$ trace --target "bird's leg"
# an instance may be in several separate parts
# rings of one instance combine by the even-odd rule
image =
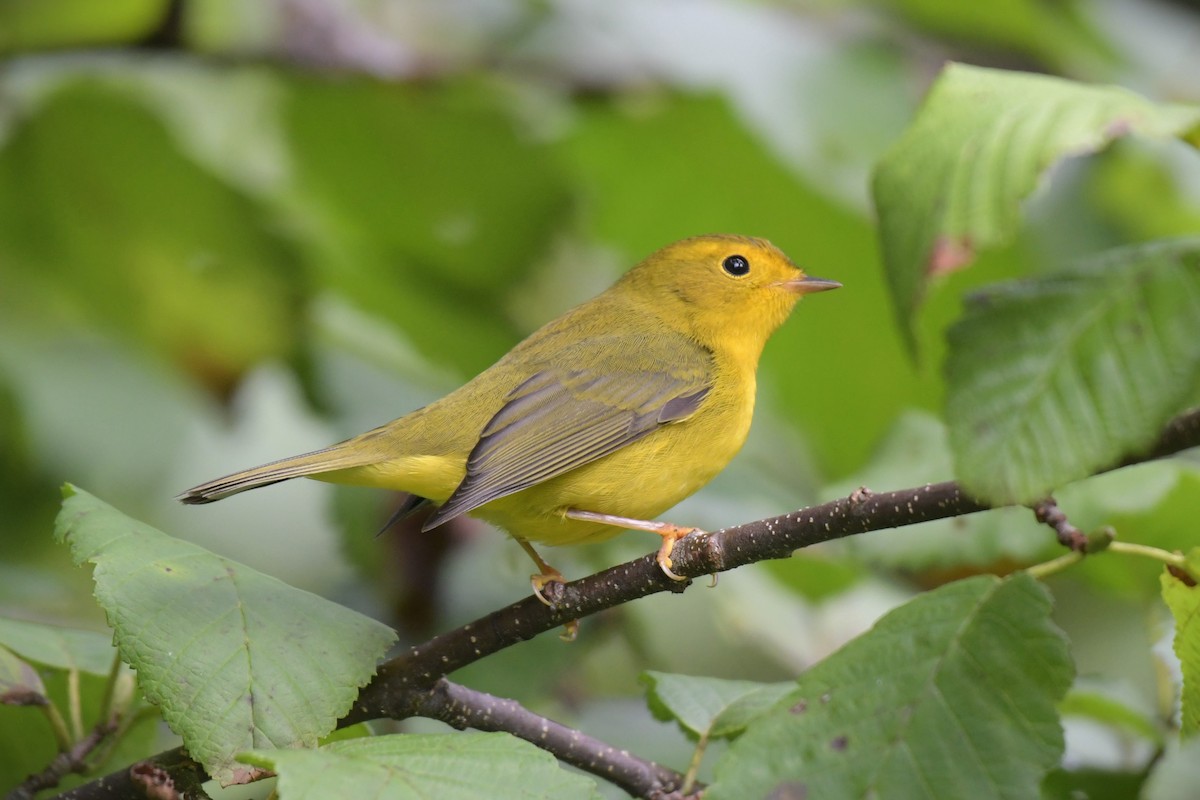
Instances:
[[[655,559],[667,577],[677,581],[683,581],[688,579],[671,571],[672,561],[670,556],[677,540],[694,533],[705,533],[698,528],[681,526],[666,522],[650,521],[574,509],[568,509],[566,516],[573,519],[600,523],[628,529],[649,531],[662,537],[662,544]]]
[[[541,557],[528,541],[522,538],[514,537],[516,541],[534,562],[539,572],[530,576],[531,587],[534,593],[543,604],[553,608],[552,603],[543,595],[542,590],[548,583],[554,582],[563,583],[567,582],[562,573],[542,559]]]
[[[528,541],[521,538],[514,537],[517,542],[535,563],[539,572],[530,576],[530,581],[533,593],[544,604],[553,609],[555,605],[545,597],[542,590],[546,585],[552,582],[563,584],[567,582],[562,573],[544,561]],[[571,620],[564,624],[564,633],[559,637],[566,641],[572,641],[576,638],[579,627],[579,620]]]

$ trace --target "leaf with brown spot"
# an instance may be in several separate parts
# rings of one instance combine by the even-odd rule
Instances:
[[[913,320],[931,279],[968,265],[978,252],[1010,241],[1019,226],[1021,202],[1037,187],[1049,168],[1064,158],[1097,152],[1118,138],[1132,134],[1162,139],[1179,138],[1193,142],[1200,134],[1200,106],[1159,104],[1117,86],[1091,86],[1054,77],[950,63],[932,86],[914,122],[877,164],[872,185],[886,272],[897,317],[910,348],[915,348]]]
[[[967,266],[974,260],[975,252],[967,238],[956,239],[941,235],[936,241],[930,255],[926,272],[929,278],[941,277],[952,273]]]

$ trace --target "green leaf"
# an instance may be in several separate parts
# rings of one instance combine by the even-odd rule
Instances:
[[[45,686],[34,667],[7,648],[0,647],[0,705],[20,706],[33,705],[45,705],[47,702]]]
[[[1040,800],[1129,800],[1133,798],[1150,799],[1140,792],[1146,777],[1144,771],[1132,772],[1115,769],[1110,770],[1085,767],[1068,771],[1061,769],[1052,770],[1043,784]]]
[[[392,735],[335,742],[315,750],[259,750],[242,754],[243,761],[278,773],[278,791],[282,800],[324,800],[331,797],[358,797],[379,800],[422,800],[435,797],[452,797],[458,800],[520,800],[585,798],[591,800],[600,798],[592,779],[562,770],[552,756],[530,744],[504,733],[472,733],[468,734]]]
[[[398,325],[421,350],[472,374],[486,367],[517,341],[517,330],[509,322],[499,301],[525,277],[546,251],[568,207],[568,188],[546,148],[522,134],[494,87],[471,83],[443,85],[436,90],[341,77],[291,81],[283,119],[294,158],[297,207],[307,233],[315,239],[314,255],[321,278],[362,307]]]
[[[1122,700],[1096,690],[1072,690],[1058,707],[1062,716],[1074,716],[1087,718],[1110,726],[1131,732],[1159,747],[1163,741],[1163,736],[1152,716]]]
[[[1181,664],[1183,676],[1183,688],[1181,702],[1182,734],[1186,737],[1194,735],[1200,728],[1200,588],[1164,570],[1160,578],[1163,597],[1175,620],[1174,651]],[[1194,576],[1200,574],[1200,547],[1187,554],[1187,561],[1190,573]]]
[[[698,738],[708,739],[737,736],[753,718],[764,712],[795,687],[793,682],[767,684],[751,681],[719,679],[648,671],[642,674],[642,681],[646,684],[649,704],[656,717],[665,721],[675,720],[684,731]]]
[[[290,245],[276,232],[263,207],[201,168],[181,152],[165,124],[118,79],[81,78],[64,82],[16,127],[0,149],[0,277],[7,289],[0,296],[0,312],[55,331],[81,321],[115,330],[148,349],[165,354],[222,390],[259,360],[290,355],[297,349],[300,298],[307,283]]]
[[[971,493],[994,504],[1032,502],[1063,484],[1088,475],[1150,445],[1170,418],[1186,406],[1200,378],[1200,239],[1190,238],[1113,250],[1057,274],[1002,286],[973,297],[962,320],[949,331],[950,348],[946,369],[948,387],[946,417],[958,477]]]
[[[62,627],[0,617],[0,643],[30,661],[63,670],[77,670],[96,675],[107,675],[111,670],[115,654],[111,634]]]
[[[797,552],[790,558],[776,559],[760,562],[762,569],[797,595],[811,601],[820,601],[839,595],[864,579],[868,573],[859,561],[851,559],[835,559],[828,554]]]
[[[931,279],[969,264],[978,251],[1009,241],[1018,226],[1020,201],[1033,191],[1044,172],[1059,159],[1097,151],[1116,138],[1132,133],[1160,138],[1200,135],[1200,107],[1155,104],[1120,87],[1084,85],[1053,77],[951,64],[934,83],[914,123],[878,163],[872,182],[886,272],[897,317],[911,347],[913,340],[913,317]]]
[[[0,52],[108,42],[121,42],[146,36],[164,18],[167,6],[166,0],[110,0],[101,4],[88,0],[11,0],[0,4]]]
[[[913,24],[938,36],[1027,54],[1050,66],[1063,68],[1071,64],[1073,59],[1097,59],[1112,55],[1110,50],[1090,27],[1086,16],[1080,13],[1077,4],[1072,2],[1043,3],[1038,0],[1007,0],[983,3],[936,0],[875,0],[874,4],[903,17]]]
[[[1070,685],[1073,670],[1064,637],[1049,620],[1050,602],[1046,590],[1023,573],[1005,580],[982,576],[950,584],[925,594],[886,615],[871,630],[808,671],[773,711],[755,720],[715,766],[716,779],[705,799],[802,796],[834,800],[841,798],[1034,798],[1043,777],[1061,758],[1064,739],[1054,706]]]
[[[375,621],[186,542],[176,540],[123,514],[87,493],[68,485],[56,529],[56,538],[69,543],[76,563],[92,562],[97,598],[107,615],[123,659],[138,671],[140,687],[211,775],[224,785],[249,779],[253,774],[233,761],[236,754],[249,748],[313,746],[343,716],[395,637],[394,631]]]

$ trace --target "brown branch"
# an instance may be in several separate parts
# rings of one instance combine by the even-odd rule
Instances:
[[[555,605],[549,608],[532,596],[410,649],[382,665],[373,681],[363,690],[344,724],[386,716],[386,709],[394,706],[388,692],[429,688],[442,677],[495,652],[577,619],[642,597],[666,591],[683,592],[691,584],[668,579],[656,562],[653,553],[565,585],[552,583],[545,592]],[[955,482],[944,482],[901,491],[875,494],[861,490],[846,498],[782,515],[680,540],[672,555],[675,573],[690,578],[718,573],[763,560],[789,557],[796,549],[864,532],[899,527],[986,510],[988,506],[964,494]]]
[[[552,753],[559,759],[580,769],[602,777],[634,796],[662,800],[681,797],[677,792],[683,781],[682,775],[529,711],[515,701],[500,698],[441,679],[429,690],[413,690],[402,694],[402,704],[394,709],[399,717],[420,716],[439,720],[455,728],[509,732]]]
[[[489,730],[511,730],[488,720],[487,709],[510,703],[443,681],[446,675],[498,651],[569,622],[648,595],[666,591],[683,592],[690,584],[667,579],[651,554],[565,585],[551,584],[546,591],[555,604],[551,609],[532,596],[415,647],[383,664],[340,725],[380,718],[399,718],[425,713],[423,703],[435,704],[428,713],[440,713],[437,704],[454,711],[453,719],[467,727],[492,724]],[[796,549],[869,531],[903,527],[987,510],[992,507],[967,495],[955,481],[877,494],[861,488],[849,497],[779,516],[680,540],[672,555],[674,572],[692,579],[764,560],[789,557]],[[504,706],[512,713],[508,718],[520,731],[534,719],[554,727],[555,735],[540,742],[540,727],[533,741],[561,759],[608,780],[610,768],[623,770],[648,791],[641,797],[664,797],[653,793],[656,788],[668,789],[679,776],[650,763],[634,759],[591,739],[582,751],[570,744],[583,735],[545,720],[513,711],[514,704]],[[1176,417],[1152,446],[1140,455],[1127,457],[1101,472],[1170,455],[1200,445],[1200,409]],[[136,794],[98,794],[87,791],[93,782],[60,796],[75,799],[145,796]],[[123,772],[101,779],[120,783]]]
[[[201,785],[210,778],[198,763],[189,756],[183,747],[169,750],[90,782],[56,795],[57,800],[210,800],[208,795]]]
[[[361,693],[345,723],[380,717],[379,710],[387,707],[387,688],[430,687],[440,678],[493,653],[570,621],[652,594],[666,591],[683,592],[690,585],[666,578],[651,554],[564,585],[551,583],[545,592],[555,603],[551,609],[532,596],[412,648],[382,665],[373,681]],[[900,527],[988,510],[993,507],[969,496],[957,482],[950,481],[879,494],[861,488],[843,499],[681,540],[672,553],[673,571],[688,578],[718,573],[758,561],[790,557],[796,549],[861,533]],[[1200,408],[1173,418],[1157,441],[1140,456],[1128,457],[1099,472],[1161,458],[1200,445]]]

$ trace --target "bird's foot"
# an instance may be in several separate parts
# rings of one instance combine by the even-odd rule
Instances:
[[[546,563],[528,542],[522,539],[516,540],[535,563],[540,571],[530,576],[530,583],[533,593],[543,604],[552,609],[556,609],[557,605],[552,599],[548,598],[544,592],[550,584],[557,584],[561,587],[567,583],[565,576],[555,568]],[[560,637],[563,641],[569,642],[574,641],[578,634],[579,628],[579,620],[570,620],[564,624],[564,629]]]
[[[662,544],[656,556],[656,561],[664,573],[673,580],[682,582],[689,579],[685,576],[681,576],[672,571],[673,564],[671,554],[677,541],[690,535],[705,532],[697,528],[680,526],[667,523],[657,523],[661,528],[652,530],[662,537]]]
[[[685,576],[681,576],[673,572],[671,554],[677,541],[689,535],[706,533],[698,528],[682,526],[664,522],[641,520],[600,513],[571,509],[566,512],[566,516],[575,519],[600,523],[629,529],[649,531],[662,537],[662,544],[656,556],[656,561],[664,573],[673,580],[682,582],[689,579]]]

